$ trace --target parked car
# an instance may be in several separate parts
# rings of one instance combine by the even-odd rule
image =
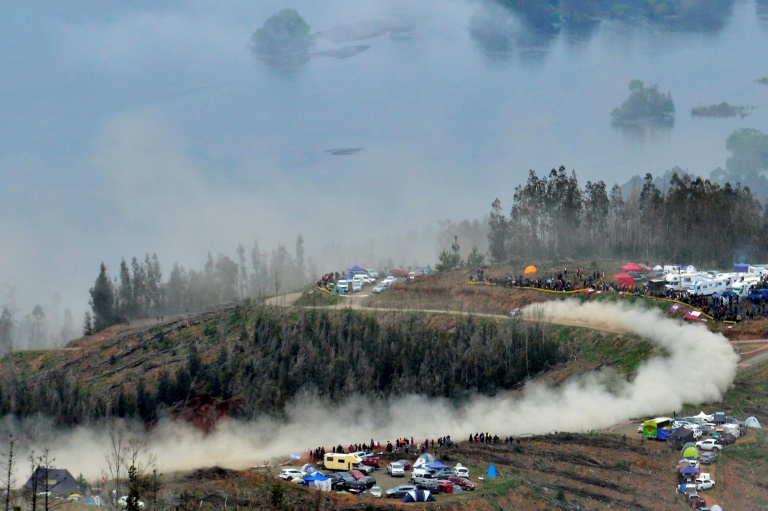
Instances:
[[[454,468],[453,470],[453,474],[458,477],[463,477],[469,479],[469,472],[467,468],[462,465],[463,464],[458,463]]]
[[[477,483],[472,482],[468,479],[451,475],[451,476],[443,480],[452,484],[460,487],[464,490],[473,490],[477,487]]]
[[[299,470],[294,468],[284,468],[279,473],[278,477],[284,480],[291,480],[297,477],[303,477],[304,474]]]
[[[405,470],[402,464],[398,462],[391,462],[387,467],[387,473],[393,477],[404,477],[405,473]]]
[[[433,478],[438,479],[445,480],[449,478],[450,477],[455,475],[453,471],[449,469],[442,469],[432,472],[432,474]]]
[[[351,282],[351,291],[354,292],[358,292],[362,291],[363,284],[362,280],[357,280],[353,279]]]
[[[417,490],[417,487],[414,485],[400,485],[386,491],[387,498],[403,498],[408,492]]]
[[[701,490],[712,489],[715,485],[715,481],[711,479],[710,473],[701,473],[694,481],[697,491]]]
[[[724,445],[720,443],[715,439],[710,438],[710,439],[703,440],[696,442],[696,446],[699,450],[710,451],[717,451],[723,448]]]
[[[685,429],[691,430],[693,434],[694,440],[700,439],[702,436],[702,430],[697,427],[690,427],[692,426],[686,424]]]
[[[379,275],[379,272],[375,270],[371,269],[366,269],[368,276],[374,280],[378,279]]]
[[[363,464],[370,467],[374,469],[376,469],[380,468],[380,461],[379,457],[373,455],[369,455],[365,457],[363,457],[362,465]]]
[[[364,484],[366,489],[369,489],[376,485],[376,481],[375,477],[371,476],[365,476],[361,478],[357,481]]]
[[[365,474],[360,471],[361,470],[354,469],[347,472],[356,480],[359,480],[366,476],[365,475]]]
[[[716,461],[718,456],[715,452],[709,451],[701,453],[700,458],[700,463],[703,464],[710,464]]]
[[[375,467],[361,463],[354,466],[354,469],[359,471],[363,473],[363,475],[369,475],[373,472],[375,471]]]
[[[377,498],[381,498],[382,494],[382,490],[381,487],[377,486],[372,486],[368,491],[368,492],[372,497]]]
[[[412,467],[412,463],[408,460],[404,459],[401,459],[396,462],[400,463],[405,471],[409,471]]]
[[[365,483],[355,479],[349,474],[345,472],[333,474],[331,480],[332,488],[340,491],[343,490],[351,492],[360,492],[366,489]]]
[[[440,486],[440,481],[436,479],[423,479],[420,483],[416,485],[418,489],[423,490],[427,490],[433,493],[439,493],[441,489]]]
[[[396,283],[397,282],[397,278],[394,276],[391,275],[387,277],[381,282],[386,283],[387,283],[387,286],[390,286]]]
[[[373,291],[375,293],[380,293],[387,289],[388,286],[383,283],[379,283],[374,286]]]
[[[715,425],[711,423],[704,423],[699,426],[703,434],[709,434],[716,429]]]

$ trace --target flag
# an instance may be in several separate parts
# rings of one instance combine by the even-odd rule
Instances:
[[[672,312],[676,312],[680,307],[679,304],[673,304],[670,308]]]
[[[685,319],[698,319],[701,314],[701,312],[699,311],[689,310],[684,316]]]

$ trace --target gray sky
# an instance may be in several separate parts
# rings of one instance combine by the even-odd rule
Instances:
[[[167,275],[174,260],[196,269],[209,253],[233,255],[238,243],[249,249],[255,238],[267,250],[282,242],[292,250],[297,233],[306,237],[308,254],[323,255],[319,263],[340,268],[370,257],[392,258],[396,264],[434,263],[438,252],[432,236],[422,231],[440,219],[482,218],[497,195],[509,209],[513,191],[531,168],[543,173],[561,164],[576,170],[582,186],[588,179],[622,183],[635,174],[660,174],[676,165],[701,175],[725,164],[724,138],[739,126],[766,130],[768,88],[754,82],[768,73],[768,29],[755,15],[753,1],[739,1],[725,29],[710,34],[666,32],[605,22],[590,37],[560,37],[532,44],[516,41],[507,54],[490,54],[471,34],[468,26],[480,3],[468,0],[379,1],[355,0],[276,2],[78,1],[66,2],[9,2],[0,21],[0,42],[4,49],[0,81],[0,283],[14,287],[23,313],[60,291],[66,305],[81,314],[102,260],[115,276],[120,259],[157,252]],[[285,7],[295,7],[315,32],[342,24],[381,19],[414,26],[413,30],[347,43],[371,46],[346,60],[318,56],[291,73],[278,71],[257,60],[246,48],[250,35],[271,15]],[[631,138],[610,128],[607,113],[624,99],[630,78],[656,83],[676,100],[679,117],[671,130]],[[747,119],[697,120],[687,115],[692,105],[725,101],[759,108]],[[350,156],[332,156],[327,149],[364,147]],[[344,44],[321,39],[317,51],[340,49]]]

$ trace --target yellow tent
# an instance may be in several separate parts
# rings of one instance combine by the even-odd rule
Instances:
[[[524,274],[532,274],[537,272],[537,268],[535,266],[531,265],[529,266],[527,266],[524,271]]]

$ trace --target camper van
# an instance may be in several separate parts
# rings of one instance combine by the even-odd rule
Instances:
[[[334,471],[344,471],[351,470],[358,464],[362,463],[362,459],[358,454],[326,453],[324,457],[323,464],[324,468]]]
[[[688,294],[699,296],[710,296],[717,293],[724,293],[727,289],[726,279],[710,279],[700,278],[694,280],[692,286],[688,290]]]

